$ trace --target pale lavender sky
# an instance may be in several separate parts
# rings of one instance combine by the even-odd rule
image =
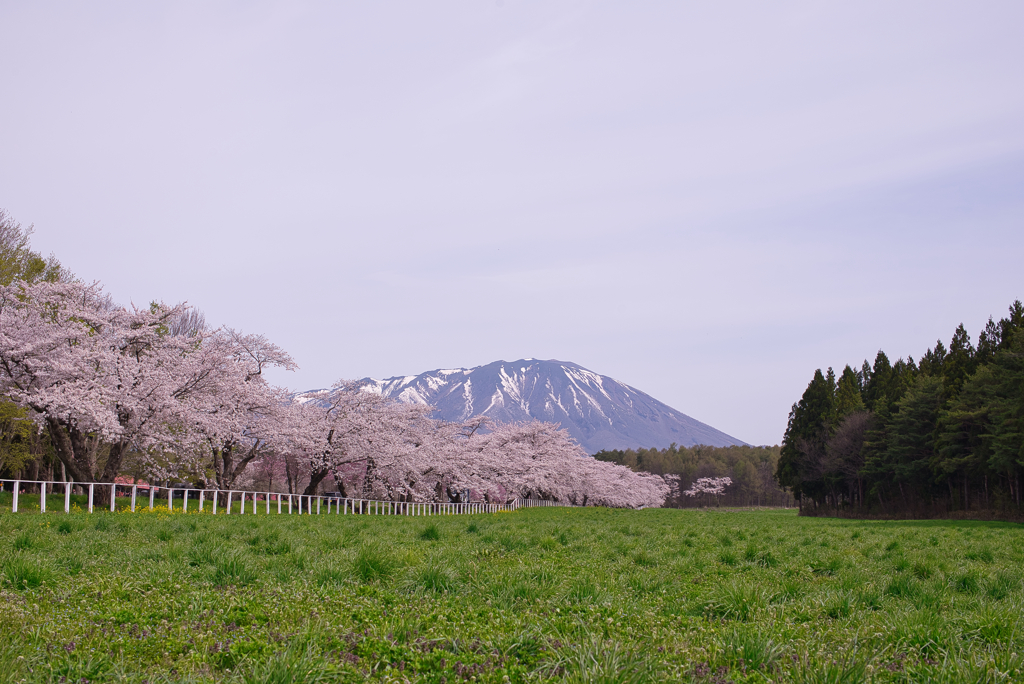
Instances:
[[[341,377],[381,377],[527,357],[567,359],[632,385],[688,414],[750,443],[778,443],[790,409],[817,367],[859,362],[882,348],[893,357],[919,354],[962,321],[972,335],[1024,292],[1024,2],[695,3],[505,2],[251,3],[3,3],[0,7],[0,206],[36,229],[35,246],[58,257],[85,280],[99,279],[118,301],[188,300],[216,323],[265,334],[293,353],[302,370],[272,378],[295,389],[324,386]]]

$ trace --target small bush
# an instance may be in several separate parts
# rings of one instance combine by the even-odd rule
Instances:
[[[74,531],[74,527],[70,520],[62,519],[58,523],[56,527],[57,532],[62,535],[68,535]]]
[[[440,539],[440,533],[436,524],[430,524],[421,531],[419,538],[426,541],[435,541]]]

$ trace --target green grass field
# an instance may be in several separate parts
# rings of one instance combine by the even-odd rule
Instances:
[[[159,509],[151,513],[0,513],[0,682],[190,681],[287,682],[336,681],[514,682],[527,681],[616,682],[663,681],[742,682],[971,682],[1024,680],[1024,526],[963,522],[867,522],[798,518],[793,511],[715,511],[571,509],[533,509],[503,514],[431,518],[183,514]]]

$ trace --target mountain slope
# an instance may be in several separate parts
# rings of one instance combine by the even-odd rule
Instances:
[[[411,403],[423,403],[435,406],[437,418],[459,421],[482,413],[497,421],[520,421],[532,418],[561,424],[590,454],[605,449],[619,449],[643,447],[666,447],[674,442],[682,446],[701,444],[716,446],[743,445],[741,441],[694,419],[631,387],[572,363],[553,360],[526,359],[513,362],[498,361],[471,369],[434,370],[415,376],[396,377],[383,380],[365,379],[370,388],[388,397]]]

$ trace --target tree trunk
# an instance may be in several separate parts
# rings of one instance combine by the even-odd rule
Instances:
[[[119,473],[121,468],[121,464],[128,449],[128,443],[123,440],[119,440],[111,445],[109,454],[101,475],[101,481],[106,482],[113,482]]]
[[[94,481],[93,465],[90,461],[87,439],[81,432],[75,429],[68,430],[56,420],[47,417],[47,425],[56,454],[74,480],[81,482],[90,482]]]
[[[231,470],[226,470],[230,475],[230,480],[227,485],[231,486],[241,476],[248,464],[258,456],[258,449],[260,445],[260,441],[256,440],[248,451]]]
[[[315,494],[320,484],[330,472],[327,468],[322,468],[311,472],[310,477],[310,482],[302,494],[308,496]]]
[[[366,499],[370,499],[372,494],[372,479],[375,473],[375,460],[372,458],[366,458],[366,470],[362,490],[363,495],[362,498]]]

